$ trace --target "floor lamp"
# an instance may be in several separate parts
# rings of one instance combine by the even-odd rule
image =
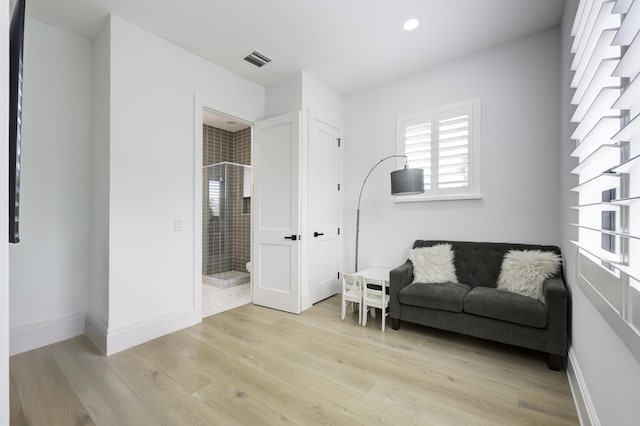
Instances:
[[[356,232],[355,259],[355,271],[358,271],[359,227],[360,229],[360,207],[361,199],[364,187],[370,175],[377,166],[388,159],[401,157],[405,159],[405,164],[403,169],[398,170],[391,172],[391,195],[398,196],[419,194],[424,192],[424,173],[423,169],[417,168],[408,168],[408,159],[406,155],[391,155],[382,159],[372,167],[364,179],[359,195],[357,209]]]

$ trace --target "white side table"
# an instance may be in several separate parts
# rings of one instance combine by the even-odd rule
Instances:
[[[387,282],[389,285],[389,275],[392,268],[375,266],[373,266],[361,270],[356,272],[355,271],[355,275],[359,275],[365,278],[369,278],[388,281]]]
[[[363,277],[365,282],[364,284],[366,287],[366,279],[369,278],[379,280],[384,280],[388,289],[390,282],[390,272],[392,268],[376,266],[372,266],[355,272],[354,274],[358,275]],[[362,323],[362,315],[367,314],[360,308],[360,323]]]

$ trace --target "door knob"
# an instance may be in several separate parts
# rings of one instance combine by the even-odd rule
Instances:
[[[325,233],[321,233],[316,231],[316,232],[313,233],[314,237],[323,236],[324,234]]]
[[[286,236],[283,238],[288,239],[295,241],[298,239],[297,235],[293,235],[289,236]]]

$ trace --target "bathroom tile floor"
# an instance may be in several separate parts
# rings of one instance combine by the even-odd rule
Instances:
[[[251,296],[250,283],[235,286],[224,289],[203,283],[202,290],[202,316],[205,317],[232,309],[245,304],[251,303]]]

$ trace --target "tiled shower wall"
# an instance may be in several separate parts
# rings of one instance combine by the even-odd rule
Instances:
[[[226,179],[222,184],[220,210],[220,216],[211,218],[209,213],[208,190],[208,183],[207,174],[203,172],[203,274],[210,275],[231,270],[246,272],[245,264],[250,258],[250,223],[249,200],[243,198],[244,167],[229,165],[215,167]],[[229,162],[250,165],[251,157],[251,129],[249,128],[233,133],[203,124],[203,166],[224,162]]]
[[[249,207],[250,203],[250,199],[243,199],[244,168],[237,167],[232,167],[236,172],[236,177],[231,199],[233,204],[232,209],[233,213],[231,246],[232,252],[232,256],[231,261],[233,270],[246,272],[246,263],[250,260],[251,240],[251,217]],[[251,127],[243,130],[233,133],[232,150],[232,162],[240,164],[251,165]]]

